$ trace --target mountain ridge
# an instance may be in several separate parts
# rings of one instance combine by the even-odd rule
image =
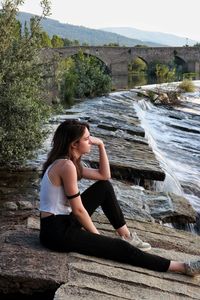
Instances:
[[[140,45],[152,47],[170,47],[187,46],[192,46],[198,42],[198,41],[179,36],[174,34],[152,31],[147,31],[139,29],[132,27],[108,27],[96,29],[90,28],[83,26],[70,24],[66,23],[62,23],[57,20],[49,18],[45,18],[41,20],[41,25],[44,31],[46,31],[51,38],[54,35],[58,35],[62,37],[71,40],[78,40],[80,44],[86,43],[93,46],[100,46],[110,44],[119,44],[119,46],[126,46],[133,47],[137,45]],[[30,13],[24,12],[19,12],[17,18],[23,25],[25,21],[29,22],[30,18],[35,15]]]
[[[166,44],[173,47],[180,46],[186,46],[184,45],[192,46],[196,43],[198,43],[198,41],[179,36],[174,34],[158,32],[156,31],[148,31],[139,29],[132,27],[106,27],[100,29],[104,31],[116,33],[131,38],[135,37],[134,38],[138,39],[138,36],[144,42],[148,41],[152,41],[152,40],[157,43]]]
[[[122,46],[132,46],[141,45],[153,47],[165,47],[166,45],[149,41],[142,42],[140,39],[133,39],[114,33],[107,32],[102,30],[88,28],[88,27],[74,25],[66,23],[62,23],[56,20],[50,18],[46,18],[41,21],[41,25],[44,31],[46,31],[51,38],[54,35],[58,35],[62,37],[62,38],[66,38],[70,40],[77,40],[81,43],[87,43],[90,45],[98,46],[112,43],[116,43]],[[23,25],[25,21],[29,22],[30,18],[34,16],[34,14],[23,12],[18,12],[17,18]]]

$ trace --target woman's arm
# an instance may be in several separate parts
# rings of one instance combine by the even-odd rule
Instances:
[[[111,178],[111,175],[109,162],[105,148],[103,141],[101,139],[91,136],[90,137],[90,141],[92,145],[94,145],[98,146],[99,150],[99,169],[95,169],[83,167],[83,171],[82,174],[84,178],[96,180],[107,180]]]
[[[70,196],[78,194],[77,175],[76,169],[72,161],[68,160],[69,161],[66,161],[62,167],[61,173],[61,177],[66,195]],[[80,195],[70,200],[69,201],[70,205],[72,209],[72,212],[80,223],[86,230],[94,233],[99,234],[99,233],[87,211],[84,207],[82,203]]]
[[[99,234],[99,233],[87,211],[84,207],[82,203],[80,195],[72,200],[70,200],[70,205],[72,209],[72,211],[75,216],[79,222],[84,228],[86,230],[93,233]]]

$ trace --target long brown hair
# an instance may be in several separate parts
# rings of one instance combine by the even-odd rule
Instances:
[[[68,158],[72,160],[75,165],[77,171],[78,179],[80,179],[82,174],[82,169],[80,159],[78,161],[74,159],[71,153],[71,144],[76,141],[80,140],[80,139],[83,135],[86,128],[89,130],[89,125],[87,122],[83,122],[73,119],[68,119],[61,123],[56,130],[52,141],[52,148],[48,155],[48,157],[46,161],[43,165],[42,176],[42,178],[46,170],[55,160],[63,158]]]

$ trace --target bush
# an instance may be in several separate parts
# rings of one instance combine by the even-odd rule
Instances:
[[[193,82],[191,81],[193,80],[188,79],[184,79],[178,86],[178,88],[185,92],[194,92],[195,90],[195,86]]]
[[[44,68],[39,58],[40,40],[40,18],[37,17],[31,20],[30,27],[30,31],[25,27],[24,33],[21,33],[21,28],[19,24],[16,20],[16,16],[18,9],[18,5],[23,3],[23,1],[5,0],[2,5],[2,9],[0,13],[0,105],[0,161],[1,165],[14,165],[23,163],[28,158],[32,157],[33,153],[40,145],[44,136],[42,128],[45,119],[49,114],[50,110],[42,100],[43,76]],[[43,0],[41,3],[44,15],[48,13],[48,0]]]
[[[60,86],[61,97],[66,101],[70,100],[74,97],[79,98],[100,96],[105,94],[111,91],[111,78],[107,73],[106,75],[105,69],[100,61],[94,57],[85,55],[80,51],[77,56],[73,60],[70,58],[66,67]]]
[[[158,64],[157,63],[155,72],[156,74],[157,82],[160,83],[167,82],[171,82],[175,79],[175,75],[176,69],[174,68],[170,70],[169,66],[162,64]]]

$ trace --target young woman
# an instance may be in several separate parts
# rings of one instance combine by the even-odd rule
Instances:
[[[193,276],[200,273],[200,260],[195,261],[191,261],[187,263],[172,261],[162,257],[144,252],[151,249],[150,244],[144,242],[138,238],[136,233],[130,233],[121,210],[118,203],[112,186],[109,180],[111,176],[109,163],[104,145],[101,139],[91,136],[89,130],[89,124],[75,120],[66,120],[58,126],[53,138],[53,146],[43,167],[40,195],[41,227],[40,232],[40,240],[43,245],[48,248],[56,251],[67,252],[76,252],[84,254],[117,261],[152,270],[163,272],[169,271],[182,273]],[[118,237],[114,238],[101,235],[91,219],[91,216],[99,205],[116,231]],[[99,169],[86,168],[81,163],[81,156],[90,152],[92,144],[99,148]],[[82,178],[92,179],[97,181],[80,195],[77,182]]]

